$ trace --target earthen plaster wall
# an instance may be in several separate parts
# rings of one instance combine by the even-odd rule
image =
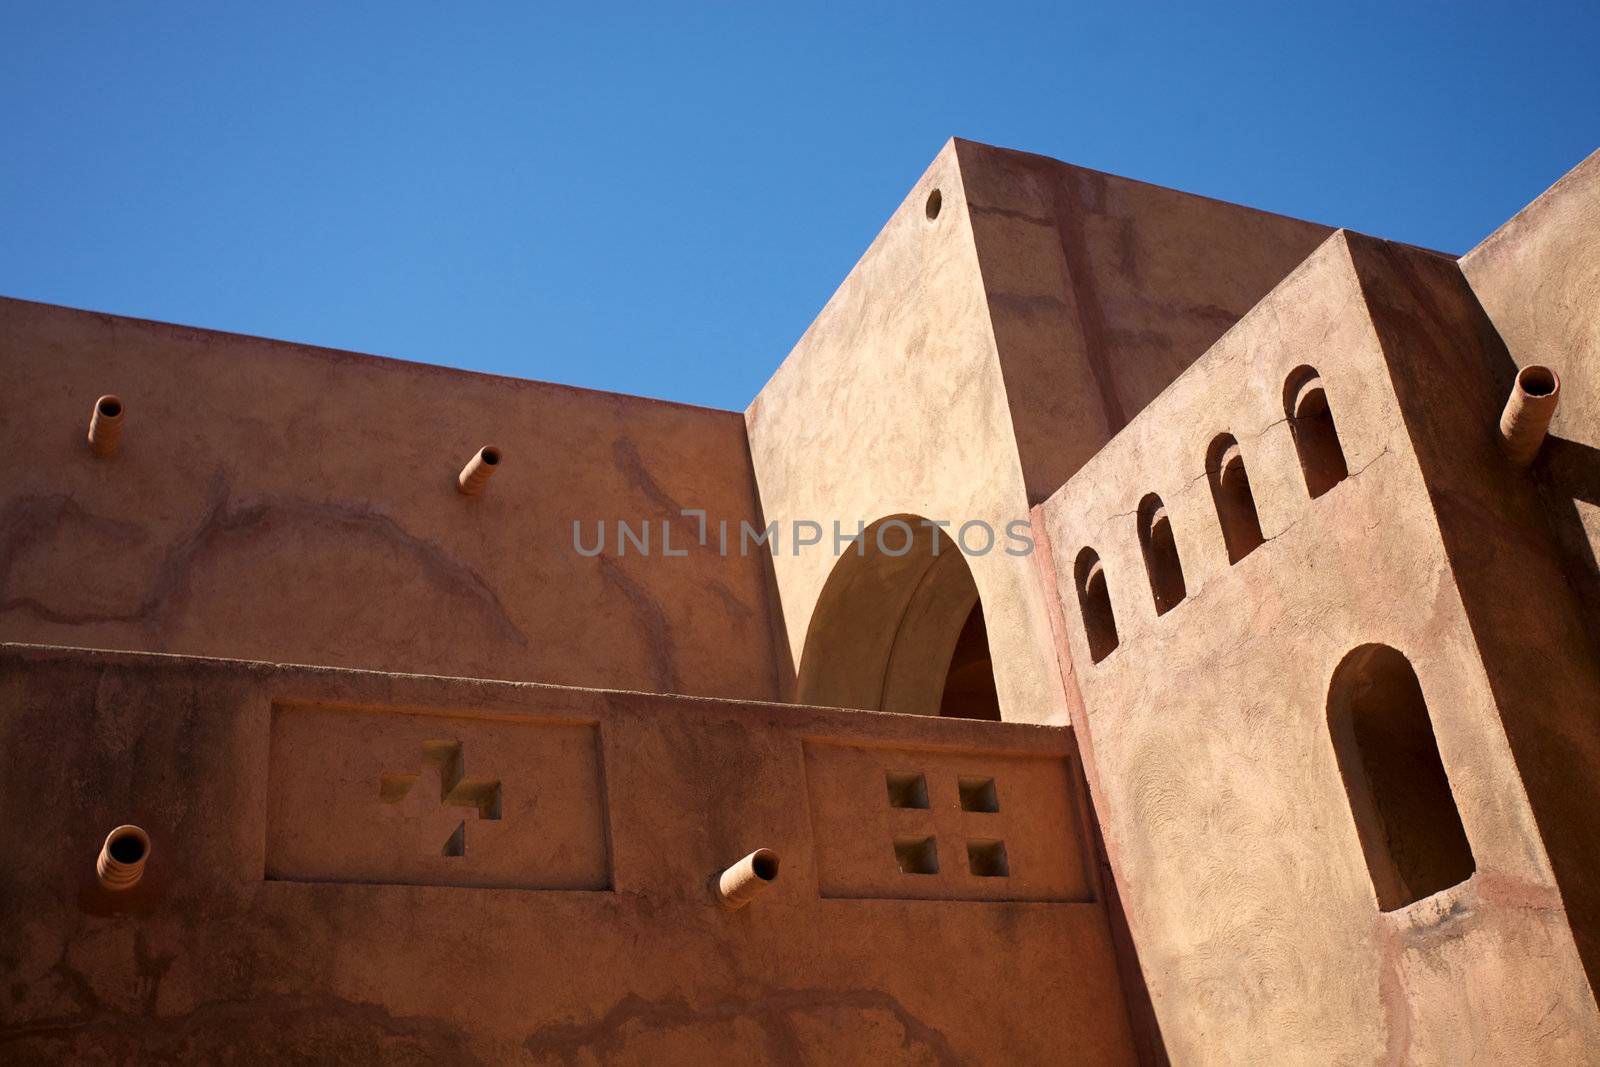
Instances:
[[[724,1062],[736,1046],[754,1063],[1132,1063],[1131,1043],[1102,905],[1094,899],[1070,729],[174,657],[8,646],[0,649],[0,744],[10,768],[0,787],[0,911],[8,923],[0,957],[0,1060],[125,1063],[130,1057],[206,1062],[645,1064]],[[111,898],[94,887],[94,859],[107,830],[126,821],[145,827],[152,841],[144,882],[127,897]],[[715,873],[759,846],[778,851],[779,878],[742,911],[724,911],[712,893]],[[479,807],[451,803],[428,756],[450,747]],[[901,874],[893,846],[901,836],[935,841],[938,873]],[[926,808],[890,806],[887,773],[923,776]],[[965,847],[1004,842],[1006,874],[973,875]],[[991,783],[986,804],[963,805],[958,786],[975,776]]]
[[[1592,374],[1578,373],[1600,358],[1600,151],[1596,151],[1462,258],[1460,267],[1518,365],[1545,364],[1563,376],[1563,398],[1551,427],[1556,436],[1600,448],[1600,385]]]
[[[1519,369],[1454,261],[1367,239],[1351,248],[1424,479],[1463,606],[1592,986],[1600,977],[1600,886],[1593,874],[1600,851],[1600,822],[1593,818],[1595,783],[1600,780],[1600,659],[1586,629],[1579,572],[1561,521],[1574,504],[1551,477],[1552,460],[1592,479],[1600,478],[1600,453],[1592,451],[1579,463],[1567,439],[1547,438],[1531,469],[1511,463],[1500,446],[1498,423]],[[1600,360],[1569,359],[1565,373],[1580,395],[1589,389]]]
[[[1268,1063],[1591,1063],[1600,1042],[1600,1022],[1553,870],[1476,636],[1419,457],[1388,368],[1406,352],[1382,347],[1364,295],[1382,266],[1369,240],[1338,234],[1290,276],[1042,507],[1075,685],[1080,741],[1105,841],[1167,1046],[1175,1063],[1238,1063],[1241,1049]],[[1465,882],[1395,911],[1380,913],[1328,729],[1328,684],[1345,654],[1369,642],[1397,648],[1414,667],[1477,869]],[[1350,474],[1321,497],[1310,499],[1284,409],[1284,381],[1302,363],[1320,371]],[[1204,468],[1208,445],[1224,431],[1238,438],[1266,541],[1230,565]],[[1166,504],[1188,595],[1158,616],[1134,522],[1140,499],[1152,491]],[[1074,588],[1074,559],[1086,544],[1103,560],[1120,642],[1099,664],[1092,661]]]
[[[0,639],[750,698],[775,698],[785,681],[774,654],[765,561],[700,546],[680,507],[755,521],[756,500],[741,417],[730,413],[10,300],[0,304]],[[124,400],[126,426],[118,454],[98,460],[84,442],[91,405],[106,392]],[[490,443],[505,459],[480,497],[462,496],[453,480],[474,451]],[[617,552],[616,521],[652,525],[651,556]],[[573,549],[572,521],[584,522],[584,544],[594,546],[596,520],[609,526],[606,552],[582,558]],[[661,554],[661,521],[672,521],[674,558]]]
[[[1592,369],[1600,364],[1600,153],[1595,152],[1461,259],[1461,269],[1518,365],[1541,364],[1553,368],[1562,378],[1561,399],[1536,473],[1546,487],[1551,518],[1564,547],[1570,580],[1583,598],[1591,641],[1600,646],[1600,461],[1600,376]]]
[[[845,531],[896,513],[961,523],[979,519],[1000,533],[1056,487],[1330,232],[1328,228],[959,139],[949,142],[746,414],[756,472],[767,520],[813,519],[827,527],[824,544],[796,558],[786,549],[774,562],[792,657],[798,666],[814,619],[813,612],[832,568],[831,521],[839,519]],[[986,617],[1003,717],[1023,721],[1064,721],[1065,712],[1032,560],[1005,554],[1002,539],[992,552],[968,558]],[[937,219],[927,218],[928,199],[937,189],[941,204]]]
[[[832,551],[832,524],[836,519],[846,534],[887,515],[907,515],[954,522],[983,521],[998,535],[992,552],[967,558],[985,613],[1002,716],[1012,721],[1065,722],[1065,708],[1051,655],[1045,603],[1029,558],[1004,553],[1006,524],[1027,518],[1026,495],[972,238],[955,144],[944,148],[745,414],[764,519],[778,523],[785,540],[773,562],[790,652],[799,669],[815,605],[838,558]],[[788,539],[796,521],[815,521],[825,529],[823,543],[795,555]],[[928,218],[927,201],[936,190],[941,200],[937,218]]]
[[[962,183],[1030,506],[1045,499],[1332,232],[1329,227],[1083,168],[1038,155],[956,140]]]

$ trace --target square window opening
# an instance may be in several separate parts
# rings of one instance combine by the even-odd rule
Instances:
[[[993,777],[960,777],[958,782],[961,810],[972,812],[994,813],[1000,811],[995,783]]]
[[[1009,866],[1005,843],[1000,840],[979,840],[967,842],[969,870],[975,877],[1009,877]]]
[[[891,772],[886,772],[886,781],[889,803],[893,808],[929,809],[929,797],[925,776],[919,772]]]
[[[894,838],[894,849],[899,870],[905,874],[931,875],[939,872],[936,841],[932,836],[909,836]]]

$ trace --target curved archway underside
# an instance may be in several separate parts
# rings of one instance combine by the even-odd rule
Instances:
[[[914,515],[891,515],[866,528],[858,550],[850,547],[834,566],[814,609],[800,664],[796,697],[800,703],[905,713],[991,719],[1000,717],[981,602],[969,566],[955,541]]]

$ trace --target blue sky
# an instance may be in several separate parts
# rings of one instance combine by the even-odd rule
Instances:
[[[0,160],[0,294],[722,407],[741,408],[769,376],[946,138],[959,135],[1446,251],[1463,252],[1600,144],[1600,3],[1574,4],[973,5],[705,5],[569,14],[530,4],[13,5],[0,23],[0,92],[8,130]]]

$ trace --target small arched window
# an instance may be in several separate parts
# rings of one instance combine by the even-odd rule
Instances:
[[[1334,671],[1328,695],[1329,731],[1380,911],[1397,910],[1467,879],[1475,871],[1475,862],[1436,743],[1428,709],[1417,677],[1405,655],[1383,644],[1368,644],[1349,652]]]
[[[1098,663],[1116,648],[1119,641],[1103,567],[1097,554],[1092,548],[1086,547],[1079,552],[1075,565],[1075,581],[1082,619],[1092,661]]]
[[[1186,597],[1185,581],[1170,521],[1159,496],[1151,492],[1144,497],[1138,508],[1138,532],[1157,614],[1164,614]]]
[[[1231,434],[1223,433],[1213,441],[1207,453],[1206,466],[1211,492],[1231,564],[1236,563],[1262,543],[1264,539],[1253,495],[1237,441]]]
[[[1348,468],[1322,381],[1315,368],[1303,365],[1292,371],[1285,383],[1285,408],[1309,494],[1313,498],[1319,497],[1348,476]]]

